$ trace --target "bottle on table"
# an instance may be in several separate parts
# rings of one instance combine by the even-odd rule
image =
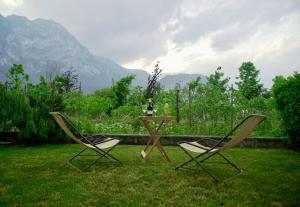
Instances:
[[[149,100],[147,110],[147,116],[152,116],[153,114],[153,103],[151,98],[149,98]]]

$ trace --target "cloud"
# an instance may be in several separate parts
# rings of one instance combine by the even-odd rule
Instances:
[[[8,7],[16,7],[20,6],[23,2],[23,0],[1,0],[4,5]]]
[[[167,23],[165,27],[169,34],[169,39],[173,44],[173,48],[165,55],[158,58],[166,61],[165,68],[171,68],[175,72],[183,71],[193,73],[199,73],[207,75],[211,74],[219,65],[223,66],[226,75],[231,77],[232,83],[238,74],[238,69],[243,62],[248,61],[252,61],[261,71],[261,78],[267,87],[272,86],[272,79],[278,74],[288,75],[292,74],[295,69],[300,69],[300,63],[297,58],[300,54],[300,1],[264,1],[261,3],[253,3],[253,1],[210,1],[212,5],[208,6],[201,1],[199,5],[204,4],[203,8],[198,10],[193,9],[189,10],[188,7],[182,7],[180,14],[174,19]],[[175,48],[177,51],[173,55]]]
[[[238,75],[238,67],[245,61],[253,61],[261,71],[261,78],[269,87],[272,83],[272,78],[279,74],[291,74],[300,64],[297,57],[300,53],[300,0],[266,0],[262,1],[242,0],[159,0],[147,1],[133,0],[129,1],[123,0],[116,1],[96,0],[85,1],[79,0],[53,0],[49,1],[33,0],[25,0],[17,7],[5,6],[2,1],[0,8],[0,13],[5,15],[13,13],[26,16],[31,19],[38,18],[53,19],[64,26],[85,46],[96,55],[110,58],[130,68],[140,68],[151,71],[156,61],[160,60],[162,67],[166,73],[184,72],[193,73],[198,72],[209,76],[219,65],[223,67],[225,74],[233,79]],[[10,2],[17,2],[17,0],[10,0]]]
[[[198,1],[198,4],[194,5],[194,1],[189,1],[191,6],[186,7],[182,5],[175,28],[182,28],[174,36],[175,42],[180,43],[191,42],[196,41],[199,37],[217,32],[221,32],[225,29],[237,26],[238,25],[240,30],[244,30],[244,32],[253,33],[258,25],[269,23],[273,23],[279,20],[281,17],[294,11],[299,11],[300,5],[300,1],[292,1],[268,0],[257,2],[258,1],[242,0],[238,0],[224,1],[218,0],[216,1],[212,1],[208,4],[204,1]],[[231,32],[234,36],[238,28],[237,28]],[[194,10],[195,7],[199,9]],[[172,27],[169,28],[171,31]],[[189,15],[191,13],[194,15]]]
[[[300,63],[297,56],[300,54],[300,13],[292,13],[280,19],[277,24],[268,24],[260,25],[254,34],[244,39],[237,38],[235,42],[232,46],[225,49],[216,48],[214,47],[215,41],[215,37],[211,36],[211,49],[212,51],[210,56],[206,58],[197,60],[193,64],[189,66],[188,70],[192,72],[200,72],[208,75],[219,65],[223,66],[226,75],[230,77],[233,81],[238,74],[238,69],[243,62],[248,61],[252,61],[261,71],[261,78],[266,87],[271,87],[273,78],[277,75],[281,74],[286,76],[291,74],[296,70],[300,71]],[[224,39],[224,41],[233,39],[229,37]]]
[[[65,1],[57,0],[46,1],[34,0],[26,0],[21,8],[15,9],[14,12],[20,15],[25,15],[31,19],[40,18],[52,19],[60,23],[68,29],[81,43],[89,48],[93,53],[97,55],[111,58],[119,62],[123,62],[134,59],[143,57],[152,58],[158,55],[165,53],[165,45],[166,37],[160,26],[161,22],[167,21],[172,15],[178,4],[178,0],[166,0],[162,1],[158,0],[150,1],[131,0],[109,1],[104,0],[100,1],[64,0]]]

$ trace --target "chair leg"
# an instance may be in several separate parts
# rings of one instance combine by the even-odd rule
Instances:
[[[98,155],[99,157],[95,160],[90,163],[83,168],[82,169],[78,168],[79,169],[82,171],[87,171],[88,169],[102,158],[104,158],[103,157],[107,159],[111,158],[116,161],[122,165],[122,162],[109,153],[116,145],[105,151],[99,148],[93,149],[95,148],[89,148],[87,147],[82,150],[70,159],[69,160],[70,163],[73,164],[72,161],[78,156],[82,156],[84,155],[80,155],[88,149],[90,149],[97,153]],[[96,156],[98,156],[97,155],[93,155]]]
[[[105,156],[103,155],[99,156],[96,160],[93,161],[84,168],[83,167],[83,171],[86,171],[93,165],[103,157]]]
[[[87,147],[85,148],[78,153],[76,155],[69,159],[70,164],[71,163],[73,159],[74,159],[81,154],[87,149],[89,149]]]
[[[177,166],[176,166],[175,170],[182,168],[189,163],[193,161],[195,161],[199,167],[209,175],[217,182],[219,182],[219,179],[208,170],[202,163],[203,163],[210,158],[217,154],[227,162],[223,164],[229,164],[233,167],[238,171],[238,173],[224,180],[223,181],[227,180],[236,176],[240,174],[242,171],[239,167],[223,155],[219,152],[213,153],[201,160],[197,160],[201,157],[207,153],[200,154],[195,157],[194,157],[187,151],[183,148],[181,146],[181,148],[191,159]]]
[[[106,151],[99,149],[101,148],[92,149],[101,156],[98,157],[100,158],[98,158],[86,166],[83,170],[83,171],[87,171],[91,166],[98,162],[101,158],[105,157],[105,158],[109,159],[109,157],[110,157],[121,164],[122,166],[122,162],[120,161],[116,158],[110,154],[109,153],[116,145],[110,148],[110,149]],[[99,150],[96,150],[97,149]]]
[[[235,164],[223,155],[220,153],[217,154],[223,158],[223,159],[227,161],[227,163],[234,167],[237,171],[241,172],[242,170]]]
[[[200,162],[196,159],[199,158],[201,155],[202,157],[205,153],[199,155],[195,157],[194,157],[184,149],[182,148],[183,150],[191,159],[176,167],[175,170],[176,170],[183,167],[184,166],[193,161],[195,161],[197,165],[211,177],[215,180],[214,181],[218,182],[219,181],[217,177],[212,174],[205,166],[201,164],[201,160]]]
[[[214,181],[219,182],[219,179],[208,170],[205,166],[201,164],[202,163],[197,160],[198,159],[193,158],[194,160],[198,165],[198,166],[202,168],[203,170],[204,171],[211,176],[214,180]]]
[[[176,170],[183,167],[184,166],[193,161],[193,159],[189,159],[191,160],[188,160],[185,162],[175,167],[175,171]],[[191,156],[185,149],[180,146],[179,146],[190,158]]]
[[[109,157],[118,162],[122,165],[122,162],[115,157],[109,153],[112,149],[113,149],[118,145],[114,145],[114,146],[110,148],[110,149],[106,151],[99,149],[101,148],[97,148],[101,153],[100,154],[104,153],[103,154],[103,156],[106,156],[104,157],[109,156],[106,158],[110,158]]]
[[[223,163],[225,164],[229,164],[233,167],[238,171],[238,173],[223,180],[222,180],[223,182],[228,180],[234,177],[235,177],[241,173],[243,171],[240,168],[227,158],[219,152],[215,153],[214,153],[203,159],[199,161],[197,160],[198,162],[202,163],[209,159],[210,158],[214,155],[217,154],[224,159],[227,163]]]

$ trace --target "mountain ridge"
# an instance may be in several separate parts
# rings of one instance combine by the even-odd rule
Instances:
[[[33,81],[37,81],[40,75],[45,75],[46,69],[55,71],[69,68],[73,68],[79,76],[82,81],[83,90],[87,92],[91,92],[100,87],[106,87],[112,85],[112,79],[119,79],[127,75],[139,72],[139,76],[146,81],[148,74],[144,71],[130,70],[123,67],[108,58],[97,57],[90,53],[88,49],[79,43],[75,37],[71,34],[61,25],[52,20],[39,19],[29,20],[25,17],[15,15],[11,15],[6,17],[0,16],[0,26],[1,30],[0,41],[0,71],[1,80],[4,80],[4,75],[8,68],[14,63],[18,63],[23,64],[26,70],[31,76]],[[135,80],[137,86],[145,81]]]
[[[178,73],[176,74],[167,74],[160,79],[159,81],[164,87],[166,90],[172,89],[178,84],[182,87],[184,86],[192,80],[194,80],[198,78],[196,77],[200,77],[200,81],[204,83],[208,82],[207,81],[207,77],[203,75],[199,74]]]
[[[12,15],[4,17],[0,14],[0,81],[4,81],[6,71],[10,68],[13,63],[23,64],[32,81],[37,82],[40,75],[45,75],[50,71],[60,71],[64,69],[72,68],[79,76],[82,83],[83,91],[88,93],[93,91],[98,88],[111,86],[113,79],[118,80],[127,75],[135,75],[136,77],[132,84],[135,86],[140,85],[146,87],[148,75],[146,71],[138,69],[129,69],[125,68],[108,58],[98,57],[92,54],[85,46],[81,45],[77,39],[64,27],[60,24],[50,19],[44,19],[40,18],[31,20],[24,16]]]

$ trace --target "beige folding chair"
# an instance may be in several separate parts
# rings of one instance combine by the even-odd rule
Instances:
[[[69,137],[79,144],[80,144],[86,147],[85,148],[75,155],[68,161],[72,164],[74,164],[72,162],[76,157],[81,156],[97,156],[98,158],[90,163],[91,164],[86,165],[82,170],[88,170],[91,166],[97,162],[102,158],[112,159],[112,160],[116,161],[121,164],[122,164],[120,160],[119,160],[109,153],[121,140],[116,138],[112,138],[103,136],[100,136],[101,140],[98,139],[99,135],[97,135],[97,139],[95,136],[83,136],[72,123],[63,113],[57,112],[51,112],[49,113],[53,116],[57,123],[64,131]],[[89,149],[95,152],[97,153],[92,155],[88,154],[82,154],[85,150]]]
[[[226,161],[226,162],[222,164],[229,164],[235,168],[239,172],[235,176],[241,173],[241,169],[239,168],[227,158],[223,155],[220,152],[233,147],[237,145],[247,138],[257,125],[262,122],[265,118],[265,116],[261,115],[252,114],[247,117],[242,121],[232,130],[224,137],[219,141],[207,138],[204,138],[197,141],[192,142],[188,142],[184,141],[178,143],[180,147],[190,158],[189,160],[177,166],[175,170],[182,168],[190,162],[195,161],[199,168],[209,174],[216,182],[220,180],[214,175],[205,167],[203,163],[215,155],[218,155]],[[224,143],[228,138],[231,135],[239,129],[239,132],[235,135],[226,143]],[[198,154],[194,157],[192,153]],[[203,158],[200,161],[199,158]]]

